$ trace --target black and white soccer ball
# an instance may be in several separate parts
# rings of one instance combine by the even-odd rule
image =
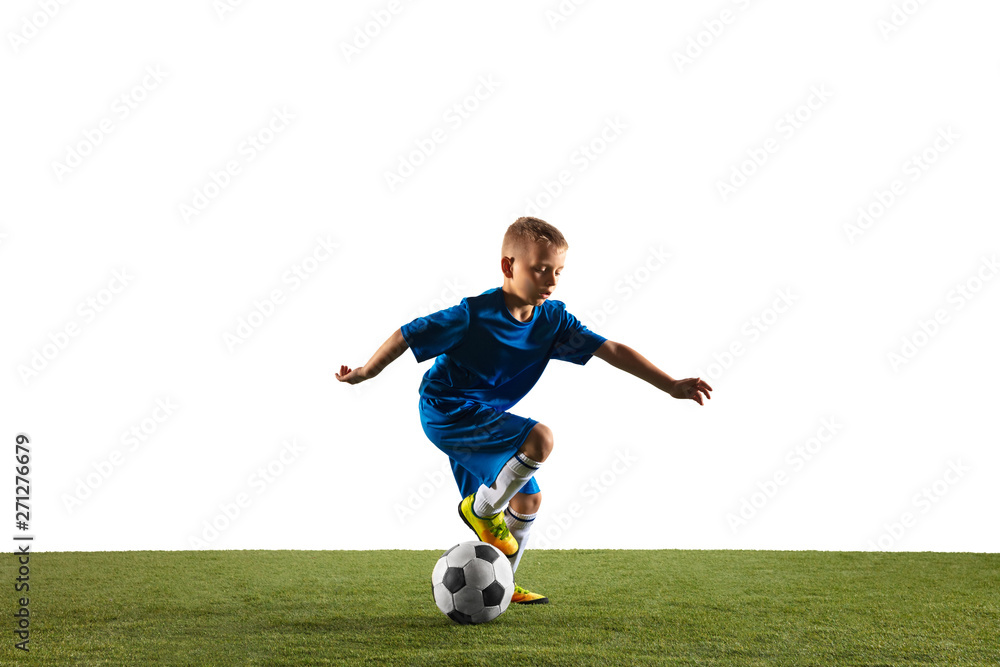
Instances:
[[[437,562],[432,573],[432,589],[435,602],[440,610],[453,620],[462,624],[472,624],[488,622],[500,616],[509,606],[514,590],[514,575],[508,558],[496,547],[480,541],[469,541],[455,545],[444,553]]]

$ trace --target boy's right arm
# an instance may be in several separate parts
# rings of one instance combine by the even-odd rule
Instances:
[[[383,369],[407,350],[408,345],[403,337],[401,329],[397,329],[381,346],[364,366],[352,370],[345,365],[341,365],[341,373],[334,374],[339,381],[355,384],[377,376]]]

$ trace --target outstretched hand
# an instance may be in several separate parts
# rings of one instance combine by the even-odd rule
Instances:
[[[345,365],[341,365],[340,373],[335,373],[337,380],[343,382],[347,382],[350,384],[356,384],[368,379],[364,372],[364,367],[352,369]]]
[[[711,397],[709,392],[713,390],[708,384],[699,378],[688,378],[686,379],[678,380],[668,392],[673,397],[679,399],[691,399],[697,401],[700,405],[704,405],[702,398],[702,394],[710,400]]]

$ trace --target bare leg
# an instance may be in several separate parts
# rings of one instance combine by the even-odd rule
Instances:
[[[532,428],[519,451],[533,460],[540,462],[544,462],[551,452],[554,444],[553,434],[550,428],[540,423],[536,423]]]
[[[509,504],[512,509],[522,515],[531,515],[537,513],[541,502],[542,493],[528,494],[519,492],[512,497]]]

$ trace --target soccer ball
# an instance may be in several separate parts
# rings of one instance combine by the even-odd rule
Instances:
[[[444,553],[437,562],[432,573],[432,590],[435,602],[440,610],[454,621],[463,624],[473,624],[491,621],[503,613],[509,605],[514,591],[514,574],[507,557],[495,547],[480,541],[469,541],[455,545]]]

